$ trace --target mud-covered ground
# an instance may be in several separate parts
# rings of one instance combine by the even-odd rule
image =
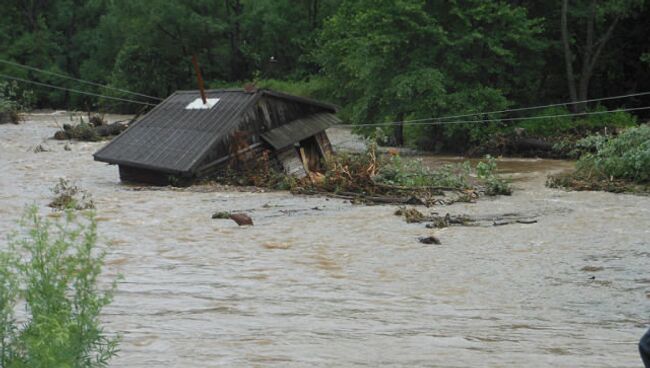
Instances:
[[[123,334],[120,356],[111,362],[114,367],[182,366],[277,367],[319,366],[326,367],[428,366],[447,367],[623,367],[640,366],[636,342],[650,322],[650,197],[594,192],[568,192],[544,188],[545,175],[571,168],[571,162],[521,159],[501,160],[500,167],[514,179],[515,193],[511,196],[434,208],[429,211],[478,216],[517,213],[537,218],[538,223],[501,226],[455,227],[432,231],[419,224],[407,224],[394,214],[394,206],[357,206],[335,199],[293,196],[285,192],[260,193],[221,191],[207,185],[182,189],[133,187],[120,184],[116,167],[93,161],[91,154],[105,143],[70,143],[46,140],[68,118],[66,114],[31,115],[24,124],[0,126],[0,234],[12,231],[26,204],[37,203],[47,214],[51,188],[63,176],[91,192],[96,203],[100,234],[109,255],[106,279],[123,274],[114,303],[105,310],[107,329]],[[244,211],[254,219],[254,227],[238,227],[233,221],[210,219],[214,211]],[[332,132],[333,142],[358,147],[343,130]],[[417,238],[435,233],[442,245],[422,245]],[[428,164],[437,165],[455,158],[423,157]],[[40,143],[48,152],[34,153]]]

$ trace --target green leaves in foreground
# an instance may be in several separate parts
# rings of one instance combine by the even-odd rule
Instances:
[[[116,355],[118,339],[106,333],[103,329],[100,319],[102,308],[111,302],[115,287],[115,283],[106,290],[101,290],[98,283],[105,255],[97,249],[97,233],[96,224],[92,212],[80,218],[68,210],[62,220],[52,223],[38,214],[36,207],[30,207],[21,224],[22,230],[10,239],[7,250],[0,251],[0,368],[29,367],[106,367],[109,359]],[[17,323],[14,314],[19,301],[24,300],[26,315],[20,317],[21,323]]]

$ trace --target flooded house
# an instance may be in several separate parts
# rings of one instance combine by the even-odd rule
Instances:
[[[194,179],[208,177],[228,168],[238,168],[242,162],[259,159],[263,155],[268,155],[269,162],[289,174],[298,177],[304,177],[311,171],[318,171],[325,157],[333,152],[325,130],[340,121],[335,114],[337,110],[336,106],[315,100],[264,89],[224,89],[205,91],[203,96],[197,91],[178,91],[170,96],[133,124],[124,132],[94,154],[94,160],[118,165],[121,181],[168,185],[171,181],[190,182]]]

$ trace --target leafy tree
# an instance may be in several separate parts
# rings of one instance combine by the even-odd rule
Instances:
[[[508,95],[517,93],[533,78],[535,74],[514,73],[525,57],[544,48],[545,44],[536,38],[542,31],[540,20],[527,18],[526,9],[499,2],[468,1],[458,2],[400,0],[396,1],[344,1],[336,14],[326,23],[321,40],[321,47],[317,54],[325,73],[338,89],[332,93],[346,106],[345,115],[352,121],[358,124],[436,116],[452,113],[477,111],[504,108],[509,104]],[[470,134],[470,129],[458,126],[432,129],[434,134],[454,135],[457,140],[477,140],[481,134]],[[398,123],[394,131],[394,143],[403,144],[402,128]]]

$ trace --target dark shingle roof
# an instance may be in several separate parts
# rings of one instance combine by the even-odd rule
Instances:
[[[229,134],[237,127],[240,115],[264,95],[293,100],[303,103],[315,105],[333,112],[337,110],[335,106],[317,101],[266,90],[251,93],[241,90],[206,90],[207,98],[220,98],[219,102],[210,109],[184,109],[188,104],[200,97],[199,91],[177,91],[108,144],[94,154],[95,160],[116,164],[120,164],[178,174],[190,172],[211,149],[223,138]]]

